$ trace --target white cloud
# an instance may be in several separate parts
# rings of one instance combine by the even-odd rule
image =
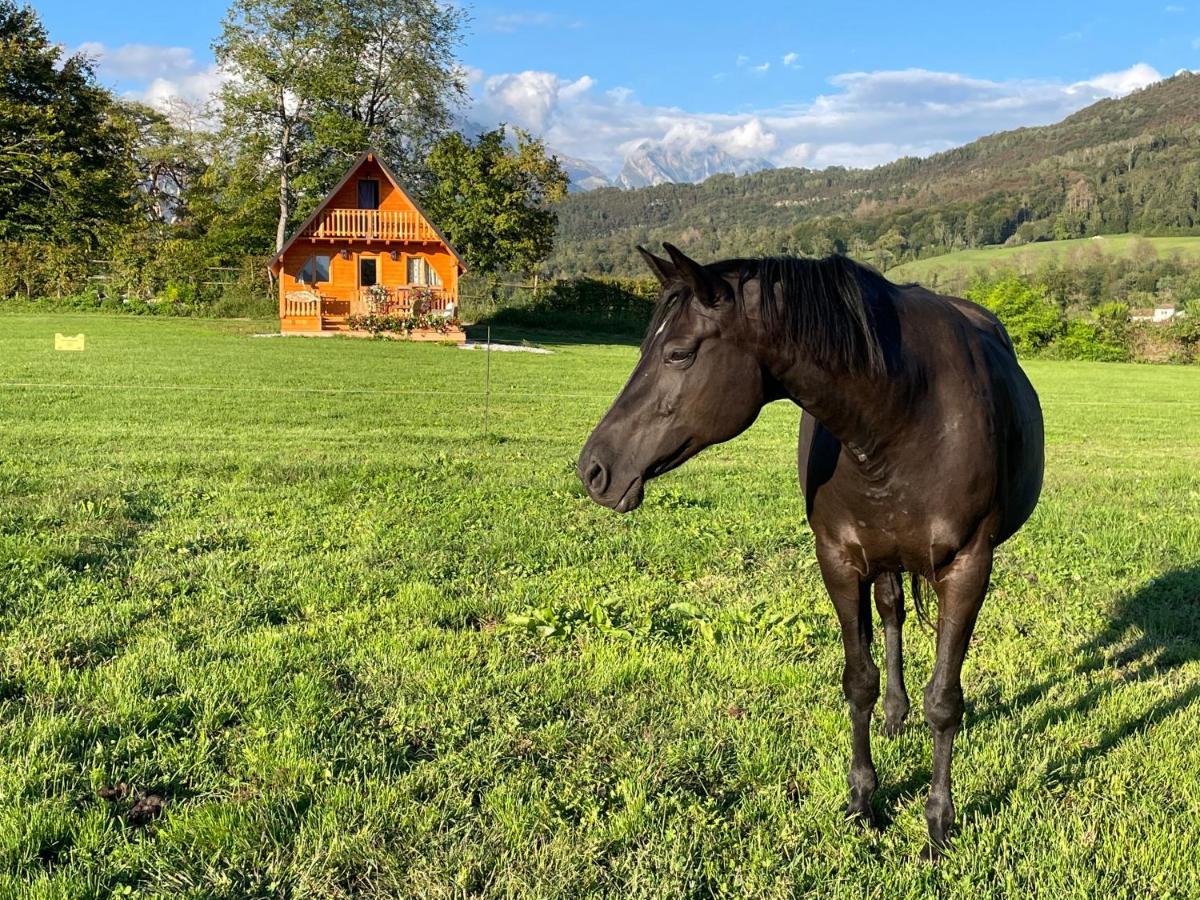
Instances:
[[[573,81],[565,81],[553,73],[537,71],[524,72],[494,76],[484,79],[480,103],[485,113],[490,113],[494,121],[505,121],[536,132],[542,132],[552,125],[552,120],[561,103],[580,101],[596,83],[592,78],[585,75]],[[625,101],[620,93],[609,92],[605,98],[618,107]]]
[[[591,161],[615,175],[627,152],[648,139],[686,150],[715,146],[737,158],[766,158],[779,165],[873,165],[905,155],[926,155],[999,130],[1053,122],[1101,98],[1120,96],[1161,79],[1159,72],[1140,62],[1122,71],[1103,73],[1071,84],[1047,79],[996,81],[921,69],[840,73],[829,80],[830,90],[807,102],[728,113],[643,104],[628,87],[603,88],[589,75],[566,79],[555,73],[535,70],[498,74],[463,68],[474,99],[467,118],[485,125],[507,122],[540,134],[555,151]],[[198,62],[187,48],[129,44],[113,48],[91,42],[78,48],[96,60],[101,78],[117,83],[125,95],[164,107],[175,100],[202,101],[212,98],[227,78],[214,64]],[[736,62],[747,73],[767,71],[768,63],[754,65],[743,55]],[[796,63],[795,53],[782,57],[785,66]]]
[[[761,158],[769,156],[775,149],[778,143],[778,137],[766,129],[759,118],[752,118],[744,123],[717,135],[714,142],[731,155],[741,158]]]
[[[1172,4],[1168,5],[1164,8],[1164,12],[1173,14],[1177,13],[1181,13],[1186,11],[1185,7],[1181,5]]]
[[[111,48],[99,42],[85,42],[74,50],[92,58],[106,75],[119,79],[145,80],[157,77],[166,77],[193,71],[196,67],[192,51],[184,47],[170,47],[133,43]]]
[[[152,106],[165,107],[175,100],[199,103],[206,102],[214,97],[227,80],[227,76],[213,64],[200,70],[175,78],[156,78],[140,92],[140,99]]]
[[[550,12],[516,12],[497,15],[492,21],[493,30],[503,33],[510,33],[527,28],[579,28],[583,26],[582,20]]]
[[[471,116],[480,121],[509,121],[540,133],[551,147],[570,156],[591,160],[613,174],[629,150],[650,139],[682,150],[714,145],[739,158],[765,157],[780,165],[802,165],[817,168],[835,164],[867,167],[907,155],[927,155],[996,131],[1057,121],[1098,99],[1122,95],[1161,79],[1158,71],[1141,63],[1119,72],[1105,73],[1074,83],[1045,80],[995,81],[921,69],[846,73],[830,78],[832,90],[808,102],[740,113],[694,112],[675,107],[643,105],[627,88],[598,92],[593,78],[564,79],[552,73],[533,71],[487,78]]]
[[[740,53],[736,58],[735,62],[737,68],[745,69],[750,72],[757,75],[765,74],[770,69],[770,62],[764,62],[760,64],[751,64],[751,57]]]
[[[1096,76],[1089,80],[1072,85],[1069,90],[1090,93],[1100,92],[1105,95],[1120,96],[1141,88],[1160,80],[1162,76],[1152,67],[1142,62],[1125,70]]]
[[[785,67],[797,67],[799,60],[799,54],[793,52],[789,52],[782,57],[782,62]]]
[[[199,65],[190,49],[133,43],[110,48],[100,42],[87,42],[74,49],[95,60],[100,77],[121,83],[124,96],[164,108],[173,101],[205,102],[217,92],[226,79],[215,63]]]

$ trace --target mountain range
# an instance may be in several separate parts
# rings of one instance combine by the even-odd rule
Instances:
[[[658,141],[643,141],[627,156],[616,181],[617,186],[627,189],[633,189],[663,184],[699,183],[716,174],[741,175],[772,168],[772,163],[761,159],[742,159],[731,156],[713,145],[694,147],[673,147]]]
[[[584,192],[600,188],[613,186],[613,182],[594,164],[584,160],[551,151],[567,174],[569,179],[568,192]]]
[[[714,145],[688,146],[670,145],[663,142],[646,140],[637,145],[626,157],[619,173],[615,179],[610,178],[595,164],[585,160],[552,151],[569,175],[569,192],[580,193],[605,187],[632,189],[663,184],[682,183],[699,183],[716,174],[745,174],[773,167],[771,162],[763,159],[745,159],[732,156]]]
[[[883,267],[962,248],[1130,232],[1149,234],[1200,234],[1200,76],[1186,71],[1118,99],[1101,100],[1055,124],[1001,132],[929,157],[901,159],[872,169],[761,168],[739,175],[718,172],[729,160],[706,152],[681,159],[652,144],[632,156],[618,181],[631,189],[602,188],[569,195],[558,207],[557,245],[548,267],[554,274],[640,274],[635,245],[671,241],[705,259],[778,252],[814,254],[845,252]]]

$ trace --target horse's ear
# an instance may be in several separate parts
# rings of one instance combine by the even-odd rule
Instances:
[[[678,277],[675,267],[667,260],[657,257],[639,244],[636,248],[648,266],[655,275],[661,286],[665,286]]]
[[[718,280],[701,265],[688,257],[672,244],[664,242],[663,246],[669,255],[679,278],[691,289],[694,296],[705,306],[715,306],[720,297]]]

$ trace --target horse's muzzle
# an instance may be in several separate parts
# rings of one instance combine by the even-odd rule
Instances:
[[[591,499],[601,505],[619,512],[627,512],[639,507],[644,497],[644,486],[642,477],[638,476],[629,481],[623,480],[615,483],[610,469],[594,452],[589,452],[586,448],[577,465],[577,473]]]

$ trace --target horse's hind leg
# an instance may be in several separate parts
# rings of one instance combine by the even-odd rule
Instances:
[[[895,573],[886,573],[874,581],[874,596],[875,604],[884,626],[885,643],[886,690],[883,706],[886,717],[881,731],[888,736],[898,736],[904,729],[905,721],[910,709],[910,701],[905,687],[903,669],[902,629],[905,618],[904,598],[901,577]]]
[[[955,816],[951,787],[951,766],[954,740],[963,719],[963,694],[961,684],[961,670],[976,619],[987,589],[992,565],[991,547],[978,546],[960,554],[933,583],[939,600],[937,654],[932,677],[925,690],[924,714],[933,734],[933,751],[931,788],[925,811],[929,832],[929,844],[924,855],[935,860],[946,845]]]

